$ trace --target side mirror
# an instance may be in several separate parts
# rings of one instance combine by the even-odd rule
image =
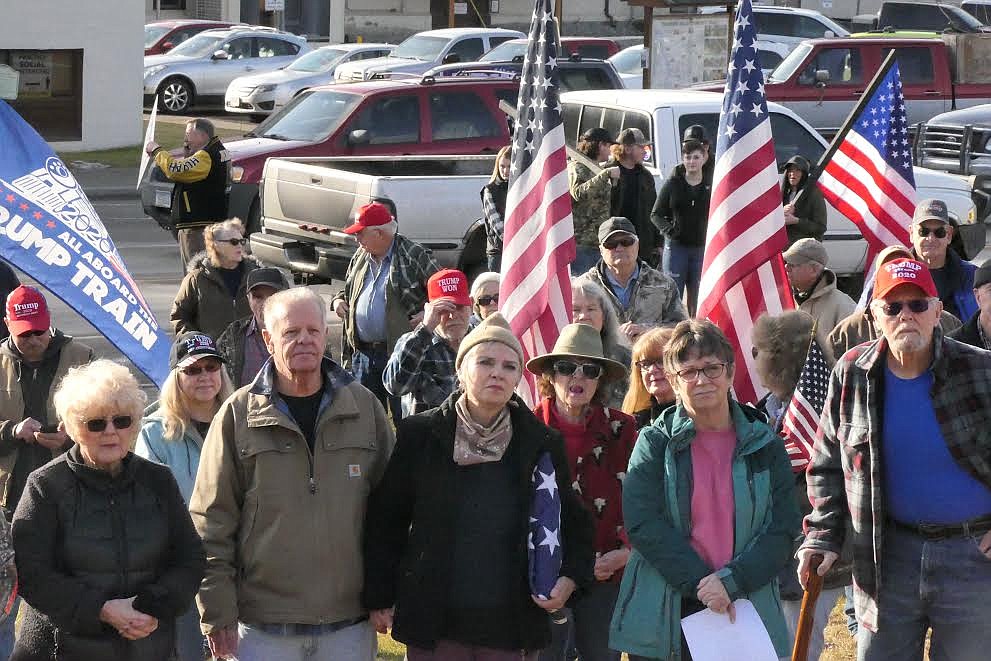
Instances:
[[[449,53],[443,58],[442,63],[445,64],[460,63],[461,59],[459,54],[454,52]]]
[[[815,73],[815,86],[819,88],[824,88],[828,85],[830,78],[830,72],[827,70],[817,70]]]
[[[162,51],[168,51],[174,48],[175,44],[170,41],[166,41],[168,42],[164,42],[161,46]]]
[[[828,29],[824,31],[823,37],[826,38],[832,38],[836,36],[834,32],[831,30],[828,30]]]
[[[218,50],[213,53],[211,57],[212,60],[228,60],[230,56],[226,51],[222,50]]]
[[[358,146],[370,144],[370,134],[368,130],[364,129],[356,129],[349,133],[347,141],[350,146]]]

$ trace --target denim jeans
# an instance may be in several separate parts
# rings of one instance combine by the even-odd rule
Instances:
[[[239,639],[237,661],[374,661],[377,653],[377,639],[376,634],[369,621],[366,620],[338,630],[320,634],[298,635],[271,633],[267,630],[239,623],[238,628]]]
[[[687,304],[690,314],[694,314],[697,308],[697,303],[704,252],[704,247],[683,245],[674,240],[667,239],[664,246],[662,260],[662,270],[675,281],[680,298],[688,288]]]
[[[384,369],[390,356],[386,351],[373,351],[365,352],[355,349],[351,361],[351,368],[352,376],[363,386],[372,392],[397,422],[402,418],[401,402],[399,397],[392,396],[385,387],[383,381]]]
[[[571,264],[570,268],[572,277],[577,277],[588,271],[596,265],[601,256],[598,247],[577,246],[576,258]]]
[[[807,657],[808,661],[818,661],[824,647],[824,631],[833,608],[843,592],[843,588],[835,588],[831,589],[824,589],[816,602],[810,642]],[[801,600],[781,600],[782,608],[792,641],[794,641],[801,607]]]
[[[922,661],[927,628],[932,630],[929,657],[930,661],[979,661],[991,658],[991,630],[988,606],[991,597],[991,561],[978,548],[978,536],[961,536],[931,542],[911,532],[888,525],[884,531],[884,545],[881,556],[881,578],[878,599],[878,632],[872,632],[862,625],[858,634],[858,661]]]
[[[540,661],[567,661],[571,658],[568,653],[570,640],[574,640],[580,661],[619,661],[621,653],[609,649],[609,628],[619,589],[619,583],[596,582],[573,604],[567,622],[560,624],[552,624],[552,644],[540,654]]]
[[[176,633],[176,641],[177,661],[204,661],[204,638],[200,629],[200,620],[198,610],[194,603],[187,612],[177,617],[175,629]]]

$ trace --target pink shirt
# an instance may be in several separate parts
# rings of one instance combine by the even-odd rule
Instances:
[[[691,445],[693,480],[691,504],[691,531],[690,544],[713,571],[721,569],[732,559],[734,543],[734,497],[732,479],[732,462],[737,440],[734,430],[698,432]]]

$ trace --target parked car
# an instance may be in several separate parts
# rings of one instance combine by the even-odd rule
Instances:
[[[224,141],[231,163],[231,186],[229,215],[246,219],[249,232],[258,230],[260,213],[258,187],[265,161],[272,157],[304,157],[493,154],[510,141],[507,117],[498,107],[502,99],[516,107],[519,88],[519,81],[463,78],[436,79],[428,78],[421,80],[392,80],[314,87],[298,95],[286,107],[272,115],[243,139]],[[144,212],[163,225],[168,225],[171,185],[156,168],[149,168],[149,174],[141,186]]]
[[[558,61],[558,66],[560,91],[572,91],[588,89],[618,89],[624,87],[623,82],[613,66],[608,61],[598,60],[569,59]],[[487,62],[477,61],[468,63],[444,65],[432,69],[423,75],[438,78],[459,77],[484,78],[488,77],[512,79],[521,75],[522,69],[522,61],[504,62]]]
[[[850,34],[848,30],[818,11],[793,7],[782,7],[762,5],[753,7],[754,20],[758,33],[759,40],[790,44],[794,47],[806,39],[829,37],[844,37]],[[725,7],[702,7],[699,13],[718,13],[726,11]]]
[[[594,37],[571,37],[560,37],[561,48],[569,57],[577,56],[583,59],[606,59],[620,51],[620,47],[614,39]],[[526,54],[528,39],[511,39],[493,48],[480,57],[478,61],[489,61],[498,62],[511,61],[518,57],[522,58]]]
[[[939,3],[884,0],[881,5],[876,24],[878,29],[919,30],[939,32],[976,33],[988,31],[983,23],[958,6]]]
[[[913,160],[916,165],[970,177],[974,190],[983,195],[978,201],[978,219],[987,220],[991,210],[991,104],[983,104],[964,109],[952,111],[935,116],[918,127],[913,152]]]
[[[152,55],[165,53],[192,37],[207,29],[228,28],[232,27],[236,24],[226,22],[214,21],[207,21],[196,19],[175,19],[151,22],[144,25],[144,55]]]
[[[991,25],[991,0],[964,0],[959,7],[974,17],[985,26]]]
[[[232,80],[247,73],[273,71],[289,65],[300,54],[311,50],[304,38],[272,28],[250,27],[205,30],[163,55],[146,56],[144,60],[144,103],[149,106],[157,94],[161,112],[178,114],[186,112],[195,106],[222,105],[225,93]]]
[[[337,68],[334,79],[338,82],[351,82],[394,77],[398,75],[417,76],[438,65],[472,61],[476,60],[485,52],[510,39],[525,37],[524,33],[514,30],[479,28],[449,28],[422,32],[412,35],[397,46],[390,56],[347,64]]]
[[[643,80],[643,68],[646,63],[646,49],[641,45],[629,47],[609,58],[609,62],[615,67],[627,89],[641,89]],[[783,60],[791,52],[792,48],[790,44],[770,41],[757,41],[757,56],[762,70],[766,78]]]
[[[228,87],[224,104],[226,112],[233,113],[249,114],[262,118],[285,106],[299,92],[314,86],[333,83],[335,69],[343,63],[386,56],[395,48],[395,44],[371,43],[350,43],[324,46],[301,56],[284,69],[235,78]]]

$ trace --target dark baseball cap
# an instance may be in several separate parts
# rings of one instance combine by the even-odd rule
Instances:
[[[288,282],[280,270],[272,267],[262,267],[249,272],[247,277],[246,290],[250,292],[254,287],[262,285],[270,286],[277,291],[282,291],[289,288]]]
[[[917,205],[913,215],[912,224],[920,224],[928,220],[933,220],[941,222],[945,224],[951,224],[946,203],[938,199],[931,198],[920,201]]]
[[[991,260],[988,260],[979,266],[975,274],[973,289],[977,289],[985,284],[991,283]]]
[[[616,140],[612,136],[606,129],[599,127],[595,127],[587,130],[580,136],[580,140],[590,142],[594,141],[603,142],[610,144],[616,144]]]
[[[624,217],[614,216],[605,221],[599,226],[598,233],[598,238],[599,244],[603,243],[612,235],[616,233],[627,233],[637,237],[636,228],[629,219]]]
[[[214,340],[209,336],[200,332],[190,331],[177,336],[171,348],[169,362],[171,370],[186,367],[205,357],[212,357],[222,362],[227,362],[217,349]]]
[[[647,146],[651,144],[640,129],[631,127],[622,130],[618,137],[617,144],[628,145],[634,145]]]
[[[683,134],[682,142],[695,141],[705,144],[709,143],[704,127],[700,125],[696,124],[686,128]]]

